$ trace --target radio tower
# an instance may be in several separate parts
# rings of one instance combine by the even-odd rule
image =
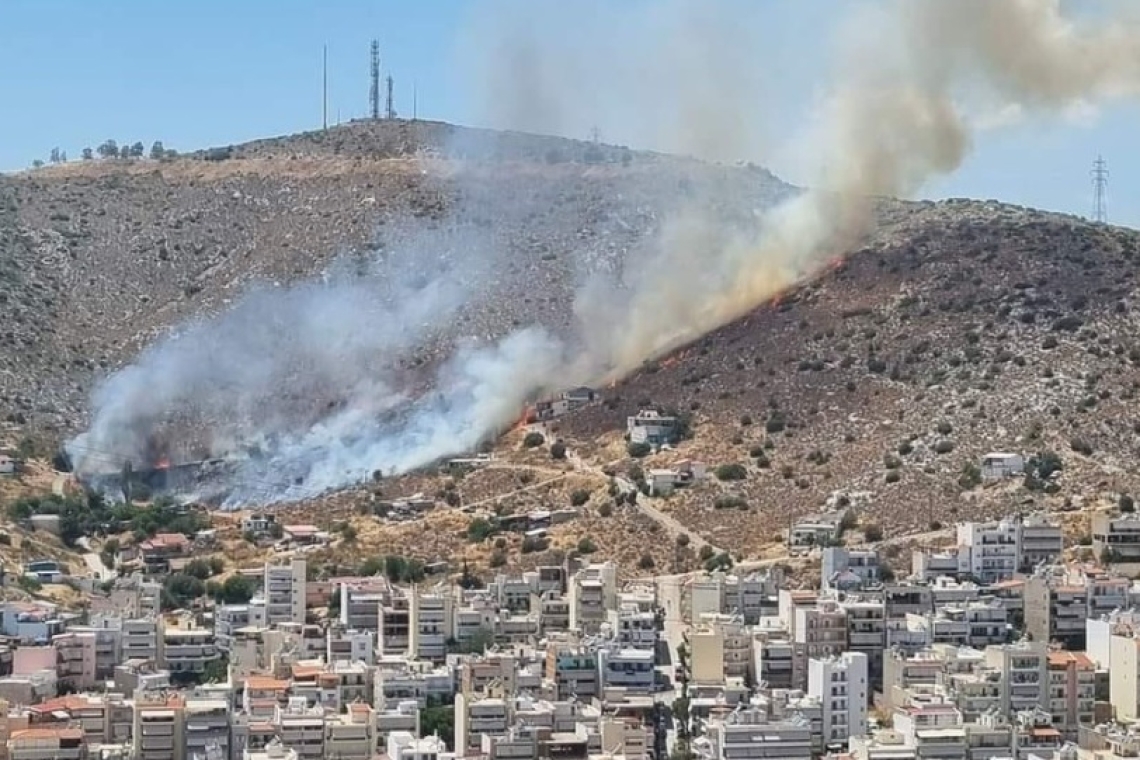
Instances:
[[[393,87],[394,81],[392,76],[388,75],[386,79],[386,103],[385,114],[387,119],[392,120],[396,118],[396,112],[394,108],[393,93]]]
[[[1107,217],[1106,192],[1109,174],[1107,163],[1099,154],[1090,172],[1094,191],[1093,212],[1093,221],[1100,223],[1106,223]]]
[[[371,118],[377,121],[380,117],[380,65],[379,44],[378,40],[372,40],[371,45],[370,96],[370,104]]]

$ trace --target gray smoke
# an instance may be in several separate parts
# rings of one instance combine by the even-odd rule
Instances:
[[[871,198],[914,194],[930,178],[955,170],[970,149],[968,98],[980,91],[996,102],[1037,111],[1066,109],[1079,102],[1135,95],[1140,82],[1139,28],[1129,13],[1072,20],[1051,0],[898,0],[879,4],[850,22],[819,125],[806,131],[825,168],[809,190],[740,224],[726,225],[701,193],[681,195],[651,241],[631,254],[624,278],[596,274],[586,279],[575,302],[577,329],[567,336],[527,325],[496,342],[463,341],[448,360],[425,376],[406,363],[407,354],[452,323],[506,263],[496,242],[428,234],[408,240],[362,275],[332,272],[322,282],[253,292],[228,313],[190,326],[156,345],[97,389],[91,428],[69,448],[81,471],[96,471],[104,452],[145,453],[156,431],[182,417],[208,425],[211,443],[256,450],[227,487],[231,504],[300,498],[364,480],[374,469],[400,473],[467,449],[511,421],[531,394],[616,377],[749,311],[846,249],[872,225]],[[530,2],[499,6],[476,23],[489,121],[501,126],[583,134],[592,115],[610,114],[651,143],[710,158],[751,157],[764,146],[759,88],[764,67],[736,25],[730,3],[658,3],[633,13],[592,3],[592,16],[578,5]],[[560,24],[566,12],[582,13],[588,24]],[[444,273],[424,279],[436,264]]]

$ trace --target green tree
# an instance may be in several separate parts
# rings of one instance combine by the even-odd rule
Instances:
[[[469,522],[466,532],[467,540],[476,543],[481,543],[494,535],[497,531],[497,527],[490,521],[482,517],[478,517]]]
[[[243,604],[248,602],[253,596],[255,589],[254,581],[243,575],[236,573],[227,578],[221,585],[221,600],[227,604]]]
[[[150,158],[154,160],[160,160],[165,158],[165,150],[162,141],[154,141],[150,150]]]
[[[441,705],[423,708],[420,713],[421,732],[423,736],[438,735],[445,743],[449,751],[453,750],[455,737],[454,720],[454,707],[449,705]]]
[[[205,585],[202,580],[191,575],[183,573],[179,573],[168,576],[164,584],[162,594],[162,607],[166,610],[188,607],[194,600],[202,596],[205,591]]]
[[[538,432],[528,432],[524,438],[523,443],[523,448],[535,448],[542,445],[545,441],[544,436]]]
[[[550,452],[552,459],[559,460],[564,460],[566,457],[567,448],[564,442],[560,441],[556,441],[550,448]]]

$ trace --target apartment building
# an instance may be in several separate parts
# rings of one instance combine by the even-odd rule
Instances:
[[[214,637],[215,645],[219,651],[228,654],[231,649],[234,636],[237,630],[251,626],[250,605],[243,604],[239,605],[217,605],[214,609]]]
[[[1130,564],[1140,562],[1140,515],[1133,513],[1117,515],[1102,511],[1093,513],[1091,523],[1092,545],[1095,556],[1118,563]]]
[[[656,614],[651,610],[644,610],[632,603],[624,603],[616,610],[608,611],[610,629],[620,645],[631,648],[652,650],[656,645],[658,635]]]
[[[501,698],[481,697],[461,693],[456,695],[454,707],[455,752],[458,757],[466,757],[481,754],[482,736],[501,736],[506,734],[511,723],[509,706],[507,700]]]
[[[6,742],[6,760],[88,760],[88,745],[82,729],[69,727],[36,727],[12,731]]]
[[[396,731],[388,736],[385,747],[388,760],[440,760],[441,756],[447,753],[447,748],[442,738],[435,736],[417,738],[414,733],[406,731]]]
[[[344,760],[370,760],[374,758],[376,745],[374,716],[372,708],[368,704],[356,703],[346,706],[345,711],[325,718],[324,752],[326,757]]]
[[[854,591],[878,584],[880,580],[880,562],[878,552],[872,549],[851,549],[844,547],[827,547],[822,551],[821,585],[824,590],[833,590]]]
[[[555,685],[557,699],[568,699],[572,697],[586,699],[600,694],[597,654],[581,646],[550,643],[547,648],[545,659],[545,677]]]
[[[616,594],[616,566],[611,562],[592,564],[581,569],[570,578],[568,591],[569,613],[569,628],[580,633],[596,633],[607,618],[607,611],[615,606]]]
[[[150,693],[136,696],[134,714],[132,759],[137,760],[188,760],[186,752],[184,700],[181,696],[162,693]]]
[[[808,695],[819,700],[822,707],[822,736],[826,746],[846,749],[848,736],[865,734],[867,730],[867,721],[871,690],[867,655],[859,652],[846,652],[838,656],[809,660],[808,675]]]
[[[184,757],[188,760],[209,760],[216,757],[231,757],[231,705],[226,699],[216,698],[187,698],[183,710]]]
[[[412,622],[409,595],[398,589],[394,589],[379,604],[379,626],[376,646],[383,655],[401,655],[410,652]],[[433,634],[428,638],[429,648],[433,646],[438,634]]]
[[[652,690],[655,680],[654,651],[645,649],[623,648],[615,647],[609,648],[600,648],[597,653],[599,671],[603,688],[620,688],[647,693]]]
[[[1095,665],[1085,652],[1054,651],[1047,654],[1049,702],[1048,710],[1053,726],[1059,730],[1066,740],[1076,741],[1081,726],[1091,726],[1095,721],[1094,707],[1096,687]]]
[[[715,613],[705,615],[698,626],[689,635],[690,664],[692,680],[699,684],[723,684],[726,679],[745,679],[752,664],[753,643],[751,633],[741,618]]]
[[[710,721],[706,736],[695,741],[694,745],[700,753],[707,748],[707,755],[715,760],[811,760],[813,746],[811,722],[801,715],[794,714],[782,720],[772,720],[761,707],[749,707],[732,712],[720,719]]]
[[[57,651],[58,663],[58,676],[61,684],[73,691],[93,689],[102,682],[113,679],[114,670],[120,659],[120,630],[107,628],[79,627],[69,627],[66,632],[53,637],[52,644]]]
[[[408,651],[417,659],[435,662],[442,662],[447,654],[447,641],[451,639],[454,628],[454,600],[448,590],[442,588],[429,592],[413,587],[409,592],[409,632]]]
[[[122,621],[121,638],[121,660],[147,660],[161,664],[163,639],[162,632],[163,624],[160,618],[141,618]]]
[[[794,612],[794,622],[791,633],[793,644],[793,688],[806,690],[808,662],[812,658],[819,659],[840,654],[848,649],[848,633],[847,610],[834,599],[818,599],[813,606],[797,606]]]
[[[306,610],[307,562],[302,558],[297,558],[286,564],[266,564],[263,571],[263,593],[266,604],[268,625],[272,625],[284,622],[304,623]]]
[[[210,664],[219,659],[223,654],[215,647],[213,630],[195,627],[190,620],[182,620],[176,625],[163,626],[161,664],[172,674],[202,674]]]
[[[1084,649],[1086,644],[1086,620],[1099,618],[1116,610],[1129,608],[1133,601],[1130,581],[1093,567],[1076,565],[1072,566],[1045,566],[1026,579],[1023,593],[1025,630],[1034,640],[1060,643],[1065,649],[1076,650]]]
[[[959,570],[968,574],[982,583],[987,584],[1011,578],[1020,568],[1019,525],[1015,519],[1004,519],[993,523],[962,523],[957,526],[957,541],[959,549]]]

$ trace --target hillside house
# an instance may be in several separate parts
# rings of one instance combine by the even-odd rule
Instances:
[[[275,515],[269,514],[255,513],[241,520],[241,529],[243,533],[249,533],[255,536],[265,535],[271,532],[277,523]]]
[[[807,549],[813,547],[831,545],[838,541],[841,535],[843,523],[849,513],[845,510],[824,513],[806,516],[795,523],[790,530],[788,543],[790,548]]]
[[[594,389],[584,386],[565,391],[562,395],[562,399],[566,402],[571,410],[576,409],[594,402],[600,400],[600,396]]]
[[[285,539],[299,545],[305,545],[321,543],[328,538],[328,534],[320,530],[317,526],[305,524],[283,525],[283,535]]]
[[[1024,472],[1025,464],[1024,458],[1020,454],[995,452],[986,455],[983,459],[981,465],[981,474],[983,479],[989,481],[1021,476]]]
[[[652,409],[643,409],[633,416],[627,417],[627,432],[631,443],[643,443],[656,446],[674,442],[677,436],[678,426],[678,421],[676,417],[664,416]]]
[[[0,475],[14,475],[18,469],[16,460],[8,455],[4,454],[0,454]]]
[[[142,542],[138,545],[139,555],[148,573],[164,573],[169,571],[171,559],[186,557],[190,552],[192,544],[189,538],[179,533],[157,533],[155,536]]]
[[[64,568],[58,561],[49,559],[42,559],[29,562],[24,565],[24,576],[42,583],[61,583],[66,575]]]
[[[672,493],[678,484],[678,475],[674,470],[664,469],[652,469],[647,474],[647,478],[650,496],[666,496]]]

